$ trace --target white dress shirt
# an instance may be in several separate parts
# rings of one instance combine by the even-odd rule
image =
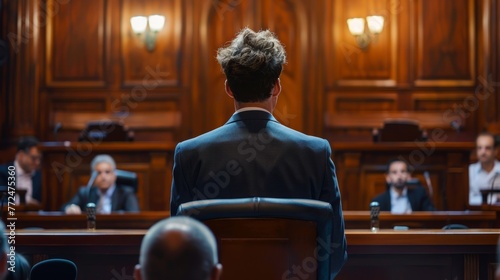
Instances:
[[[112,209],[112,197],[113,193],[115,190],[115,185],[113,185],[105,192],[103,194],[100,190],[98,191],[100,196],[96,211],[97,213],[104,214],[110,214]]]
[[[16,189],[21,190],[26,190],[26,196],[25,194],[26,202],[26,203],[30,203],[34,202],[34,200],[32,196],[33,192],[33,183],[32,178],[35,174],[35,171],[34,171],[30,173],[26,173],[20,166],[17,161],[14,161],[14,163],[16,174]],[[15,202],[17,205],[20,204],[20,198],[18,194],[16,194]]]
[[[408,198],[407,192],[409,191],[405,187],[400,195],[396,190],[395,191],[392,187],[390,190],[391,202],[391,213],[394,214],[407,214],[412,213],[412,210],[411,205]]]
[[[480,205],[482,202],[482,198],[480,190],[487,189],[500,189],[500,161],[495,160],[494,167],[489,173],[484,170],[479,162],[469,165],[469,205]],[[498,196],[494,195],[489,197],[488,204],[495,203],[499,202]]]

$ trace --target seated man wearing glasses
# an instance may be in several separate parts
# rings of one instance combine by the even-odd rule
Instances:
[[[16,156],[14,161],[0,166],[0,187],[5,188],[8,186],[17,188],[15,190],[25,190],[26,192],[25,196],[24,196],[26,204],[32,204],[36,205],[40,204],[41,198],[41,191],[42,181],[40,168],[41,164],[41,153],[37,147],[39,143],[36,138],[29,136],[20,139],[17,146]],[[16,204],[19,204],[21,197],[16,197]]]

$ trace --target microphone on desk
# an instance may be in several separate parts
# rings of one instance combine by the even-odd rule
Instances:
[[[433,190],[432,183],[430,177],[430,175],[428,171],[424,171],[424,173],[423,174],[426,181],[426,183],[428,187],[429,192],[429,196],[432,197],[433,195]]]

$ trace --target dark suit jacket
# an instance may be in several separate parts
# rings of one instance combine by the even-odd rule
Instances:
[[[262,111],[245,111],[233,115],[226,124],[212,131],[178,144],[175,151],[171,197],[171,216],[175,215],[180,204],[194,200],[224,198],[264,197],[285,198],[300,198],[313,199],[329,202],[332,206],[334,214],[332,241],[334,247],[332,272],[336,275],[347,258],[341,200],[334,164],[331,158],[331,149],[328,141],[301,133],[280,124],[270,113]]]
[[[41,189],[42,191],[42,182],[41,171],[37,170],[32,178],[32,197],[40,202],[41,202],[42,198]],[[13,161],[3,165],[0,165],[0,186],[7,186],[8,184],[8,176],[9,178],[8,169],[9,166],[13,166],[14,165]]]
[[[421,186],[417,186],[412,188],[408,188],[408,192],[407,193],[409,201],[413,211],[434,211],[435,209],[432,202],[427,194],[426,190]],[[390,187],[387,191],[375,197],[372,201],[377,201],[380,206],[380,211],[391,211],[391,206]]]
[[[119,211],[126,211],[135,212],[139,211],[139,207],[137,199],[132,188],[128,186],[117,185],[112,195],[111,202],[112,209],[111,210],[112,212]],[[99,193],[96,187],[91,187],[89,196],[87,196],[87,187],[81,187],[75,196],[67,203],[61,208],[63,212],[67,205],[73,204],[78,205],[82,211],[86,211],[86,207],[87,203],[92,202],[97,205],[99,201]]]

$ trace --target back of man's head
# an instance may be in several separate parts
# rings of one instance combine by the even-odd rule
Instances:
[[[270,98],[272,89],[277,82],[282,70],[283,66],[286,62],[286,54],[283,46],[274,34],[268,30],[256,32],[248,28],[244,28],[239,32],[234,40],[227,46],[218,50],[217,55],[217,59],[223,70],[226,76],[229,87],[234,95],[235,100],[239,102],[260,102]]]
[[[216,241],[211,231],[203,224],[191,218],[178,216],[163,220],[154,225],[148,232],[144,238],[141,246],[140,261],[140,266],[136,266],[136,279],[149,280],[165,279],[176,280],[201,280],[218,279],[220,273],[221,267],[218,263]]]

